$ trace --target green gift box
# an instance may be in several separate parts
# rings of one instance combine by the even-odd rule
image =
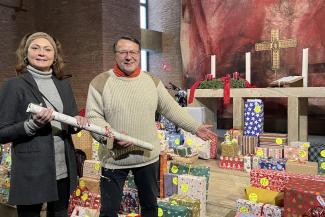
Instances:
[[[185,206],[189,209],[191,214],[190,216],[193,217],[200,217],[200,201],[199,199],[195,199],[184,195],[180,195],[176,194],[178,195],[173,195],[169,200],[170,203],[173,204]]]
[[[178,146],[180,147],[176,147],[174,150],[174,153],[180,155],[181,157],[185,157],[192,154],[191,149],[190,147],[182,146]]]
[[[158,217],[191,217],[191,215],[190,211],[187,207],[180,205],[171,204],[167,202],[158,202]]]

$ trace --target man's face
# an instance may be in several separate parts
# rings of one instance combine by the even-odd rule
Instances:
[[[115,56],[115,60],[119,67],[125,74],[129,75],[133,73],[139,65],[140,61],[140,52],[138,44],[135,43],[129,40],[124,39],[120,39],[122,40],[119,40],[116,46]]]

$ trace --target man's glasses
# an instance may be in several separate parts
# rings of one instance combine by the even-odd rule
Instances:
[[[128,55],[130,55],[132,57],[137,57],[139,53],[139,51],[131,51],[133,50],[129,51],[121,50],[123,51],[116,51],[116,53],[120,56],[124,58],[125,57]]]

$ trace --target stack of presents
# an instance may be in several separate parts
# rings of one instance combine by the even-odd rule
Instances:
[[[7,143],[9,144],[0,144],[0,203],[7,203],[8,201],[9,192],[10,186],[10,177],[11,157],[11,144]]]
[[[236,202],[236,216],[258,216],[273,217],[290,216],[294,217],[303,216],[325,216],[325,152],[325,145],[321,144],[312,144],[302,141],[288,141],[287,134],[269,133],[263,132],[264,118],[264,110],[263,101],[259,99],[249,99],[245,101],[244,124],[244,129],[231,129],[226,132],[224,141],[221,144],[221,154],[219,164],[220,168],[235,170],[241,170],[250,174],[250,186],[247,186],[244,191],[245,198],[238,199]]]

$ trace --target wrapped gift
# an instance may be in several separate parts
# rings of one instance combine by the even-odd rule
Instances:
[[[264,119],[264,107],[263,103],[261,99],[248,99],[245,101],[244,110],[244,135],[253,136],[257,136],[262,133],[263,133]]]
[[[252,168],[252,156],[248,155],[243,157],[244,161],[244,171],[246,172],[250,172]]]
[[[167,217],[174,217],[178,216],[185,217],[191,217],[190,211],[187,207],[179,205],[171,204],[167,202],[158,202],[158,216]]]
[[[68,212],[69,216],[70,216],[76,206],[87,207],[91,209],[101,210],[100,209],[100,195],[96,193],[90,192],[86,187],[82,188],[80,186],[78,187],[77,187],[75,191],[70,195]]]
[[[99,161],[99,157],[98,153],[100,145],[99,142],[93,139],[92,148],[92,160],[94,160]]]
[[[313,175],[317,175],[318,173],[318,164],[315,162],[302,162],[292,161],[288,161],[286,165],[286,171],[288,172],[300,174]]]
[[[255,154],[255,149],[258,145],[258,137],[256,136],[238,136],[238,143],[240,147],[241,154],[244,155]]]
[[[84,187],[85,187],[91,192],[99,194],[100,192],[100,188],[99,181],[100,180],[86,177],[81,177],[79,181],[79,186],[83,188]]]
[[[202,176],[206,178],[207,183],[206,187],[208,191],[209,180],[210,174],[210,168],[206,166],[197,166],[173,162],[170,164],[169,173],[176,174],[180,174],[178,175],[184,174],[188,174],[196,176]]]
[[[250,201],[262,203],[275,205],[282,206],[283,204],[283,192],[279,192],[273,191],[266,189],[259,188],[253,187],[248,187],[245,189],[245,193],[246,199],[249,199]]]
[[[127,188],[137,188],[134,180],[134,174],[133,176],[132,172],[129,172],[128,176],[127,177],[126,183],[125,183]]]
[[[284,157],[288,159],[288,161],[298,161],[303,162],[308,161],[308,148],[304,148],[303,146],[298,147],[294,146],[284,146]]]
[[[83,176],[86,177],[91,178],[98,179],[100,178],[101,170],[101,166],[100,161],[92,160],[86,160],[84,161],[83,170]]]
[[[191,214],[190,216],[193,217],[200,217],[200,200],[198,199],[194,199],[194,198],[183,195],[173,195],[169,200],[170,203],[173,204],[185,206],[190,210]]]
[[[269,146],[268,149],[268,155],[266,156],[271,157],[277,159],[282,159],[283,157],[283,146]]]
[[[178,193],[178,175],[176,174],[169,173],[165,173],[164,176],[164,197],[169,197],[173,195]]]
[[[85,207],[76,206],[73,211],[70,217],[98,217],[99,215],[99,210],[87,208]]]
[[[195,135],[192,134],[183,130],[181,130],[181,133],[184,134],[184,145],[187,146],[191,147],[192,151],[198,153],[200,158],[205,159],[215,158],[216,154],[216,145],[217,140],[207,141],[205,141]]]
[[[233,157],[237,156],[239,152],[239,148],[238,141],[234,139],[232,140],[230,139],[230,135],[226,133],[224,136],[225,139],[224,142],[221,143],[221,151],[222,151],[221,155],[225,157]]]
[[[159,156],[160,162],[160,180],[159,184],[160,190],[160,198],[163,198],[164,196],[164,175],[167,171],[167,159],[168,157],[166,153],[165,152],[161,152]]]
[[[244,216],[260,216],[260,215],[262,212],[262,208],[263,204],[262,203],[258,203],[251,201],[243,199],[237,199],[236,204],[236,210],[238,214],[245,214]],[[239,216],[241,215],[237,215]]]
[[[231,135],[230,136],[230,139],[237,139],[238,141],[238,137],[243,136],[243,130],[237,129],[229,129],[228,131],[227,129],[227,134]]]
[[[324,200],[321,198],[325,198],[325,182],[313,180],[303,179],[293,179],[285,186],[284,197],[284,216],[301,216],[307,213],[311,209],[321,205],[320,200]]]
[[[87,161],[92,159],[92,149],[93,139],[90,133],[91,132],[89,132],[85,130],[82,130],[76,134],[72,134],[72,138],[75,149],[79,149],[85,152]]]
[[[325,158],[321,157],[319,158],[318,159],[318,166],[319,174],[325,174]]]
[[[204,177],[195,176],[191,175],[180,175],[178,178],[178,193],[179,195],[183,195],[194,198],[200,200],[200,208],[201,208],[200,212],[200,216],[205,216],[206,212],[206,178]]]
[[[261,169],[253,169],[250,173],[250,181],[251,185],[255,187],[267,189],[280,192],[284,190],[285,185],[289,182],[290,178],[289,174],[286,173],[282,171],[269,170]]]
[[[283,215],[283,211],[284,211],[282,207],[277,206],[269,204],[264,204],[263,207],[263,216],[266,217],[282,217]]]
[[[318,161],[318,157],[322,157],[325,158],[325,144],[315,144],[311,143],[309,148],[308,151],[308,160],[311,161],[316,162]]]
[[[286,164],[286,160],[284,159],[265,158],[260,158],[259,161],[259,168],[262,169],[276,170],[280,171],[284,171],[285,169]]]
[[[271,133],[263,133],[259,135],[259,144],[262,145],[276,145],[274,146],[283,145],[287,145],[288,140],[287,135],[288,134]]]
[[[133,213],[129,213],[131,214],[128,214],[124,217],[141,217],[141,215],[139,214]]]
[[[244,169],[244,161],[242,156],[230,157],[228,157],[220,156],[219,165],[220,168],[229,169],[238,170],[243,171]]]
[[[173,123],[167,119],[167,118],[162,115],[160,117],[160,129],[163,130],[167,131],[172,133],[177,132],[177,128],[174,123]]]
[[[170,134],[166,134],[166,139],[168,142],[169,148],[173,148],[172,149],[177,147],[178,146],[183,145],[184,141],[184,138],[183,134],[177,133],[168,133]]]
[[[185,157],[192,154],[191,148],[189,146],[185,146],[181,145],[183,146],[178,146],[175,148],[174,149],[174,153],[182,157]]]
[[[134,212],[135,213],[139,213],[140,207],[138,194],[138,190],[137,189],[129,188],[124,188],[123,190],[122,201],[121,201],[119,213],[122,214],[126,214]]]
[[[210,157],[211,159],[215,159],[217,154],[217,145],[218,139],[217,137],[213,137],[215,138],[211,139],[209,143],[210,143]]]
[[[259,167],[259,161],[260,157],[258,156],[253,156],[252,159],[252,169],[258,169]]]
[[[268,156],[268,147],[256,147],[255,150],[256,156],[263,158],[267,158]]]

